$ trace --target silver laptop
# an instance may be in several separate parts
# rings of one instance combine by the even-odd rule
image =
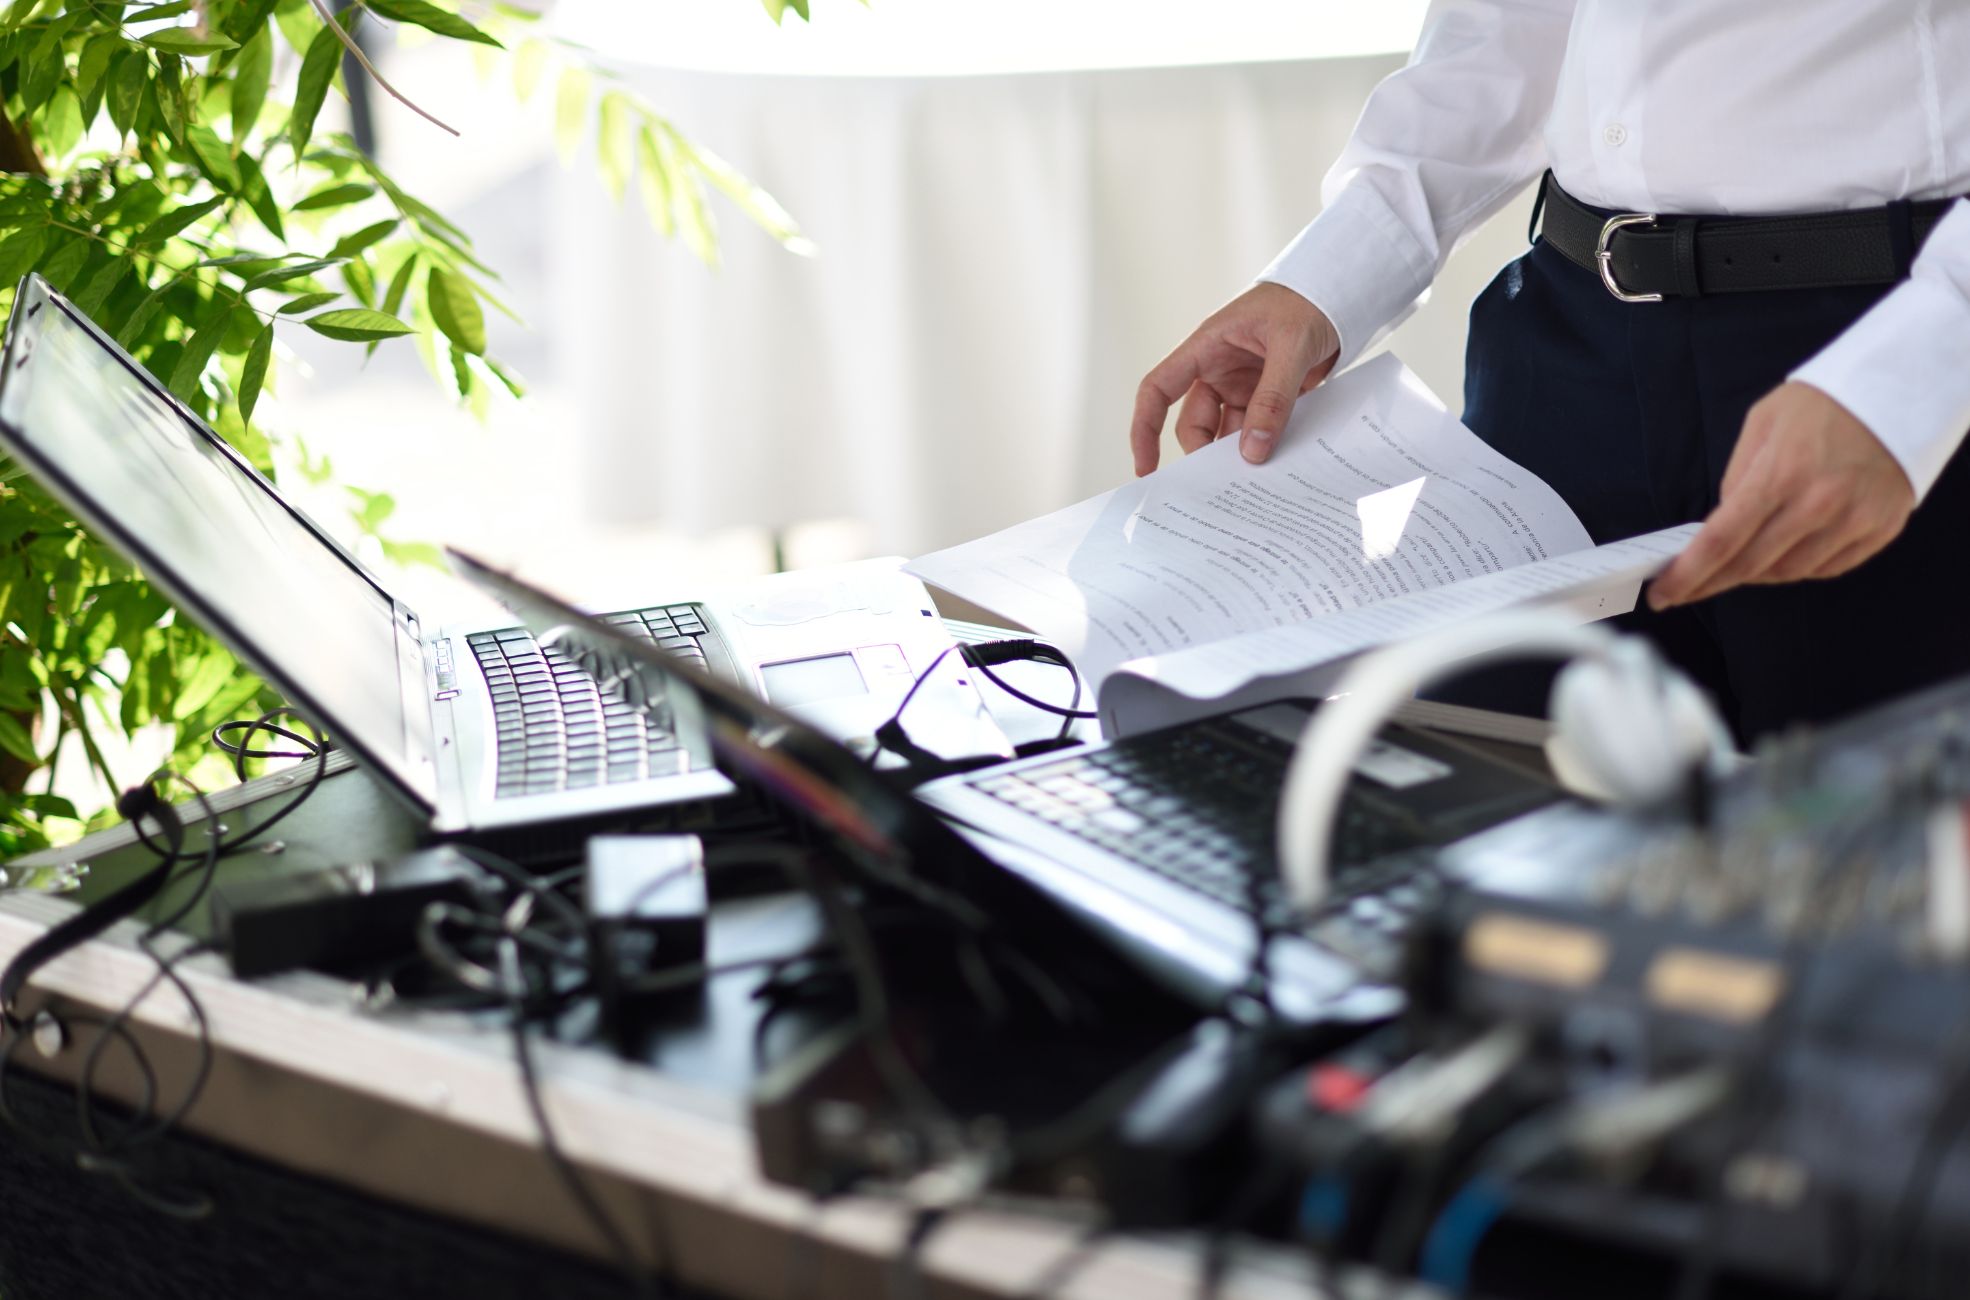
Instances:
[[[29,275],[17,291],[0,376],[0,447],[200,624],[317,721],[440,831],[487,830],[590,817],[723,796],[735,787],[717,770],[696,700],[684,694],[653,709],[612,693],[511,622],[438,629],[428,625],[41,278]],[[787,576],[754,587],[721,609],[703,601],[665,601],[606,615],[612,626],[752,691],[784,697],[836,735],[850,737],[901,693],[950,637],[911,578],[878,566],[854,566],[818,585]],[[947,708],[924,714],[968,721],[965,742],[988,744],[993,734],[975,688],[941,682]]]

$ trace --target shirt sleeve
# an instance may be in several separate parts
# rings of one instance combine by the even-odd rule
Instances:
[[[1408,314],[1461,239],[1545,168],[1544,132],[1563,61],[1575,0],[1433,0],[1411,60],[1372,92],[1347,146],[1322,183],[1323,211],[1258,277],[1292,289],[1323,309],[1342,340],[1337,369],[1357,358],[1379,332]]]
[[[1970,429],[1970,258],[1970,200],[1962,200],[1935,227],[1912,265],[1910,279],[1892,291],[1840,336],[1790,376],[1832,396],[1872,431],[1904,469],[1920,502],[1940,476]]]

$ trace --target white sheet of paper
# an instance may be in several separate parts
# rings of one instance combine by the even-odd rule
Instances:
[[[1632,607],[1639,587],[1685,547],[1701,525],[1692,523],[1515,567],[1450,587],[1422,592],[1295,625],[1245,634],[1207,646],[1130,662],[1108,676],[1099,695],[1104,734],[1122,735],[1285,698],[1318,698],[1330,692],[1339,676],[1357,655],[1390,642],[1431,632],[1467,619],[1524,606],[1554,606],[1583,622],[1623,613]]]
[[[1064,648],[1089,680],[1099,684],[1123,662],[1210,645],[1245,634],[1329,620],[1398,599],[1591,547],[1591,539],[1560,497],[1536,476],[1502,457],[1460,424],[1398,359],[1385,353],[1303,397],[1273,458],[1262,466],[1246,464],[1229,438],[1167,464],[1146,478],[1063,510],[919,559],[906,568],[920,578],[1026,625]]]

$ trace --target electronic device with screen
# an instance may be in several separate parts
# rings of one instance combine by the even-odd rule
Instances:
[[[714,750],[730,771],[788,802],[799,814],[897,871],[930,871],[961,892],[966,882],[1011,875],[1056,903],[1176,991],[1214,1008],[1248,976],[1256,928],[1222,882],[1259,871],[1271,896],[1271,849],[1249,846],[1239,828],[1278,788],[1298,722],[1280,743],[1266,729],[1283,723],[1265,710],[1185,725],[1124,742],[992,768],[978,774],[978,798],[1030,817],[1014,787],[1047,799],[1035,828],[1008,820],[1021,845],[994,841],[985,851],[942,819],[951,803],[928,792],[970,786],[941,781],[908,794],[875,773],[846,748],[787,714],[646,642],[634,642],[525,582],[454,550],[454,566],[509,607],[536,636],[605,679],[640,679],[652,695],[689,696],[708,721]],[[1556,798],[1552,789],[1494,760],[1420,734],[1404,734],[1375,752],[1380,769],[1406,799],[1392,800],[1358,787],[1346,806],[1338,885],[1356,905],[1276,938],[1271,948],[1272,998],[1283,1013],[1304,1020],[1365,1021],[1393,1014],[1400,1002],[1386,983],[1389,950],[1407,919],[1432,896],[1430,872],[1419,858],[1376,861],[1396,849],[1450,838]],[[1104,840],[1132,806],[1169,833],[1158,868],[1131,863]],[[1114,793],[1125,779],[1153,789],[1154,804],[1134,805]],[[1303,722],[1305,706],[1283,705],[1284,713]]]
[[[669,712],[638,711],[605,694],[557,653],[510,623],[435,629],[356,561],[99,329],[38,276],[28,275],[16,292],[0,379],[0,447],[192,617],[308,713],[441,831],[494,830],[721,796],[733,788],[712,760],[709,739],[688,698]],[[952,641],[919,584],[899,571],[900,561],[878,561],[751,583],[718,599],[644,599],[607,618],[617,627],[721,677],[782,700],[839,737],[867,736],[890,714],[911,682]],[[974,688],[955,678],[934,683],[920,732],[944,720],[951,752],[1008,752]]]
[[[1233,985],[1250,967],[1258,914],[1277,932],[1270,956],[1276,974],[1289,971],[1309,948],[1342,954],[1367,979],[1393,979],[1410,922],[1436,904],[1445,881],[1430,850],[1560,801],[1555,786],[1446,737],[1399,725],[1388,725],[1356,765],[1337,828],[1332,860],[1343,865],[1318,916],[1296,917],[1281,886],[1275,833],[1282,782],[1313,704],[1287,701],[1109,741],[1070,754],[1025,760],[928,783],[918,791],[927,804],[958,823],[986,854],[1038,882],[1127,943],[1149,946],[1215,984]]]

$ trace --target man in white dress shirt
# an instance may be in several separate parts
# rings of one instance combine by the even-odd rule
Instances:
[[[1214,315],[1143,380],[1131,435],[1138,474],[1153,468],[1169,408],[1184,451],[1236,432],[1247,460],[1264,461],[1281,435],[1294,402],[1406,314],[1461,238],[1535,180],[1541,185],[1541,236],[1473,305],[1465,422],[1566,496],[1598,542],[1702,517],[1704,528],[1629,617],[1717,696],[1743,737],[1839,714],[1970,669],[1970,457],[1955,454],[1970,425],[1970,202],[1970,127],[1970,0],[1436,0],[1409,65],[1378,87],[1323,187],[1324,209],[1246,292]]]

